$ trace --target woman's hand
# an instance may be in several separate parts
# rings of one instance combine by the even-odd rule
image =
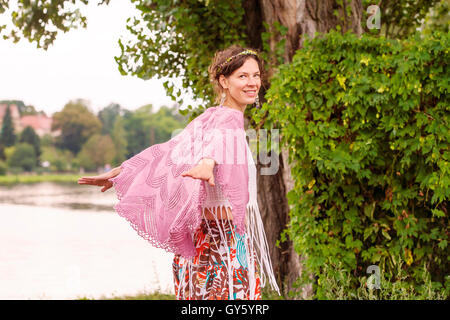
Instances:
[[[195,179],[199,179],[207,181],[211,186],[215,186],[213,170],[215,165],[215,161],[212,159],[207,158],[203,158],[198,164],[189,170],[182,173],[181,172],[181,176],[186,177],[184,176],[189,176]]]
[[[113,186],[112,182],[108,181],[108,179],[112,178],[118,175],[121,171],[120,167],[117,167],[107,172],[100,175],[94,176],[92,176],[82,177],[78,179],[78,184],[94,185],[99,186],[103,186],[103,187],[100,192],[104,192]]]

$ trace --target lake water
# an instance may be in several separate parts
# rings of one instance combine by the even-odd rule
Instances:
[[[38,183],[9,186],[0,186],[0,299],[75,299],[81,297],[94,298],[118,296],[157,291],[173,294],[172,254],[153,247],[136,233],[125,219],[116,214],[112,206],[118,202],[113,188],[101,194],[99,187],[74,184],[48,183]]]

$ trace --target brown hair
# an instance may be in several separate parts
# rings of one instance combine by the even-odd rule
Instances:
[[[224,91],[224,90],[219,82],[220,75],[224,75],[225,77],[229,77],[234,71],[242,66],[246,60],[252,58],[256,60],[258,64],[260,72],[260,76],[262,85],[263,85],[264,73],[264,69],[263,60],[259,57],[259,53],[256,49],[244,48],[238,45],[231,45],[231,46],[221,51],[216,52],[208,69],[209,75],[210,80],[213,86],[214,91],[216,95],[215,98],[215,103],[219,103],[221,99],[221,95]],[[229,58],[236,55],[246,50],[250,50],[255,51],[258,55],[250,54],[246,54],[240,55],[236,57],[229,62],[224,64],[218,71],[218,66],[225,62]]]

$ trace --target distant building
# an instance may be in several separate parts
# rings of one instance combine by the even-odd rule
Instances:
[[[20,113],[18,107],[14,104],[10,104],[10,110],[16,134],[20,133],[25,127],[30,126],[34,129],[37,135],[41,137],[48,134],[54,137],[59,135],[62,132],[59,130],[51,132],[52,121],[53,119],[43,114],[29,115],[25,115],[20,118]],[[2,123],[8,104],[0,104],[0,130]]]
[[[21,116],[20,122],[21,126],[21,130],[25,129],[25,127],[30,126],[35,130],[36,134],[40,136],[41,137],[45,135],[45,134],[49,134],[53,136],[56,136],[60,134],[60,130],[55,131],[51,131],[52,122],[52,118],[42,114],[39,114],[35,115],[26,115],[22,117]]]

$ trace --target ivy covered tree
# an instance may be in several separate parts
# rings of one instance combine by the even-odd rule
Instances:
[[[261,108],[271,113],[266,119],[267,126],[280,126],[284,133],[283,137],[290,146],[290,157],[295,187],[287,194],[292,206],[289,233],[297,250],[308,256],[305,266],[317,276],[314,291],[318,299],[444,299],[450,295],[450,277],[448,273],[448,258],[449,226],[448,205],[450,197],[450,117],[449,72],[448,68],[450,39],[449,34],[436,33],[422,38],[419,34],[404,40],[387,40],[364,35],[360,39],[353,34],[330,32],[326,38],[305,42],[305,50],[300,50],[295,54],[292,62],[281,65],[266,95],[268,102]],[[382,290],[369,290],[367,285],[370,266],[378,266]],[[311,279],[303,279],[307,284]]]

